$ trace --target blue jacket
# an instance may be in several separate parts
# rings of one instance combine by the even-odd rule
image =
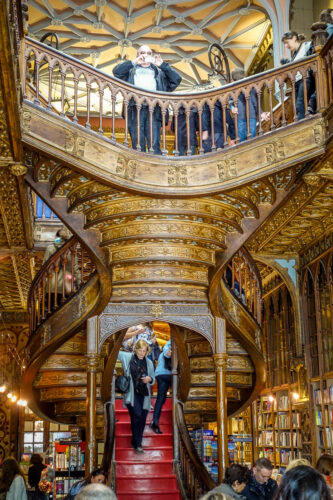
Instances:
[[[155,377],[161,375],[171,375],[171,370],[167,370],[165,367],[165,357],[169,357],[171,356],[167,356],[167,353],[171,347],[171,341],[169,340],[165,345],[162,352],[159,357],[158,362],[158,364],[155,371]]]
[[[250,92],[249,103],[249,118],[253,118],[258,119],[258,100],[257,93],[253,87]],[[247,120],[246,113],[246,100],[245,96],[242,91],[238,97],[238,101],[237,105],[238,109],[238,114],[237,116],[239,120]],[[229,103],[231,110],[235,107],[235,105],[232,99],[230,99]]]
[[[251,472],[251,476],[249,480],[246,485],[245,489],[242,491],[242,495],[248,500],[272,500],[275,492],[278,486],[276,481],[271,478],[265,483],[262,485],[258,483],[254,477],[253,472]]]
[[[88,484],[86,480],[84,479],[73,484],[64,500],[74,500],[76,496],[82,488],[83,488]]]

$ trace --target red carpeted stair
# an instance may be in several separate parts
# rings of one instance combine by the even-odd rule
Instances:
[[[118,500],[181,500],[176,478],[172,471],[173,453],[172,412],[172,399],[168,398],[162,410],[160,421],[160,427],[163,433],[159,435],[154,433],[148,426],[152,419],[153,412],[149,412],[143,439],[144,454],[136,454],[131,445],[131,438],[130,419],[127,409],[123,408],[121,399],[116,399],[116,438],[115,447],[117,494]],[[155,405],[155,398],[152,398],[152,405]]]

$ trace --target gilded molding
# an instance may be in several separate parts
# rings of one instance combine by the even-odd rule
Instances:
[[[119,153],[119,147],[86,130],[80,130],[79,137],[75,124],[58,116],[49,116],[45,111],[25,102],[22,109],[32,115],[29,121],[29,130],[23,130],[23,139],[26,144],[36,145],[46,153],[61,159],[65,159],[75,167],[83,169],[98,180],[121,189],[147,193],[165,194],[181,196],[221,192],[272,174],[285,169],[286,165],[297,164],[301,161],[321,154],[325,139],[325,121],[321,118],[314,118],[294,127],[278,129],[267,136],[258,137],[254,143],[240,144],[224,153],[222,160],[221,153],[212,154],[205,156],[205,168],[202,168],[202,161],[197,157],[182,160],[172,159],[153,155],[139,154],[131,150]],[[63,144],[67,145],[63,153]],[[137,165],[140,157],[140,169]]]

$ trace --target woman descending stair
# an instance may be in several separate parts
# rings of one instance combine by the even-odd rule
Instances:
[[[148,424],[145,426],[142,443],[143,453],[136,453],[131,444],[131,426],[129,412],[123,407],[120,399],[116,399],[116,432],[115,449],[117,496],[119,500],[131,500],[135,499],[142,500],[181,500],[176,477],[173,470],[172,398],[167,398],[161,413],[159,424],[162,434],[155,434]],[[153,410],[148,415],[148,422],[152,420]],[[152,398],[152,405],[156,404],[156,398]]]
[[[149,349],[149,344],[144,340],[141,339],[136,342],[132,353],[121,351],[118,354],[118,358],[121,362],[123,367],[124,375],[128,382],[128,386],[124,391],[124,407],[127,407],[130,417],[132,436],[131,443],[136,453],[143,453],[142,444],[142,438],[146,422],[147,414],[151,407],[150,392],[150,386],[154,385],[155,379],[153,363],[148,359]]]

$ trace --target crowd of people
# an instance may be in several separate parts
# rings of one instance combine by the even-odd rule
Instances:
[[[276,480],[272,479],[273,466],[269,459],[263,457],[258,459],[255,463],[251,471],[246,466],[238,464],[233,464],[226,469],[225,476],[223,482],[215,488],[203,496],[201,500],[280,500],[332,500],[331,487],[331,481],[333,474],[333,456],[329,455],[322,455],[317,462],[316,468],[312,467],[308,460],[301,458],[291,461],[288,465],[284,474],[278,483]]]
[[[258,93],[253,87],[249,96],[248,110],[244,93],[240,92],[236,102],[230,98],[227,106],[224,111],[219,100],[214,104],[213,116],[207,102],[204,106],[202,114],[202,146],[205,153],[212,151],[213,142],[217,150],[222,149],[227,143],[230,147],[236,143],[236,134],[235,119],[237,123],[237,134],[240,142],[257,135],[257,125],[259,120],[268,121],[272,118],[269,112],[259,112]],[[160,54],[155,55],[149,46],[143,45],[138,49],[136,58],[132,61],[127,60],[117,65],[113,71],[114,76],[146,91],[155,91],[172,92],[178,87],[182,79],[181,75],[166,62],[162,58]],[[133,148],[139,147],[142,152],[152,151],[151,145],[155,154],[162,154],[160,143],[160,139],[162,124],[162,112],[159,104],[155,105],[152,117],[152,130],[153,138],[151,143],[151,134],[149,106],[147,102],[143,103],[140,109],[140,126],[137,126],[138,113],[135,101],[132,96],[128,106],[128,126]],[[188,120],[185,109],[182,104],[177,112],[177,127],[173,116],[171,130],[177,133],[177,151],[179,155],[192,154],[197,153],[198,143],[199,121],[197,107],[191,106]],[[316,110],[316,99],[315,78],[312,71],[308,70],[305,80],[298,71],[295,78],[295,98],[296,112],[298,120],[303,119],[307,113],[314,114]],[[290,30],[283,35],[282,40],[286,50],[290,52],[290,59],[281,59],[281,64],[298,61],[314,53],[313,41],[305,41],[305,36]],[[319,19],[327,24],[328,38],[333,34],[333,9],[325,9]],[[239,81],[245,78],[246,74],[242,68],[236,68],[231,75],[233,81]],[[189,129],[190,148],[188,151],[187,132],[188,125]],[[307,91],[307,104],[304,100],[304,84]],[[164,123],[167,125],[169,115],[167,110]],[[140,139],[138,142],[138,127],[140,131]],[[222,118],[225,112],[225,124]]]

